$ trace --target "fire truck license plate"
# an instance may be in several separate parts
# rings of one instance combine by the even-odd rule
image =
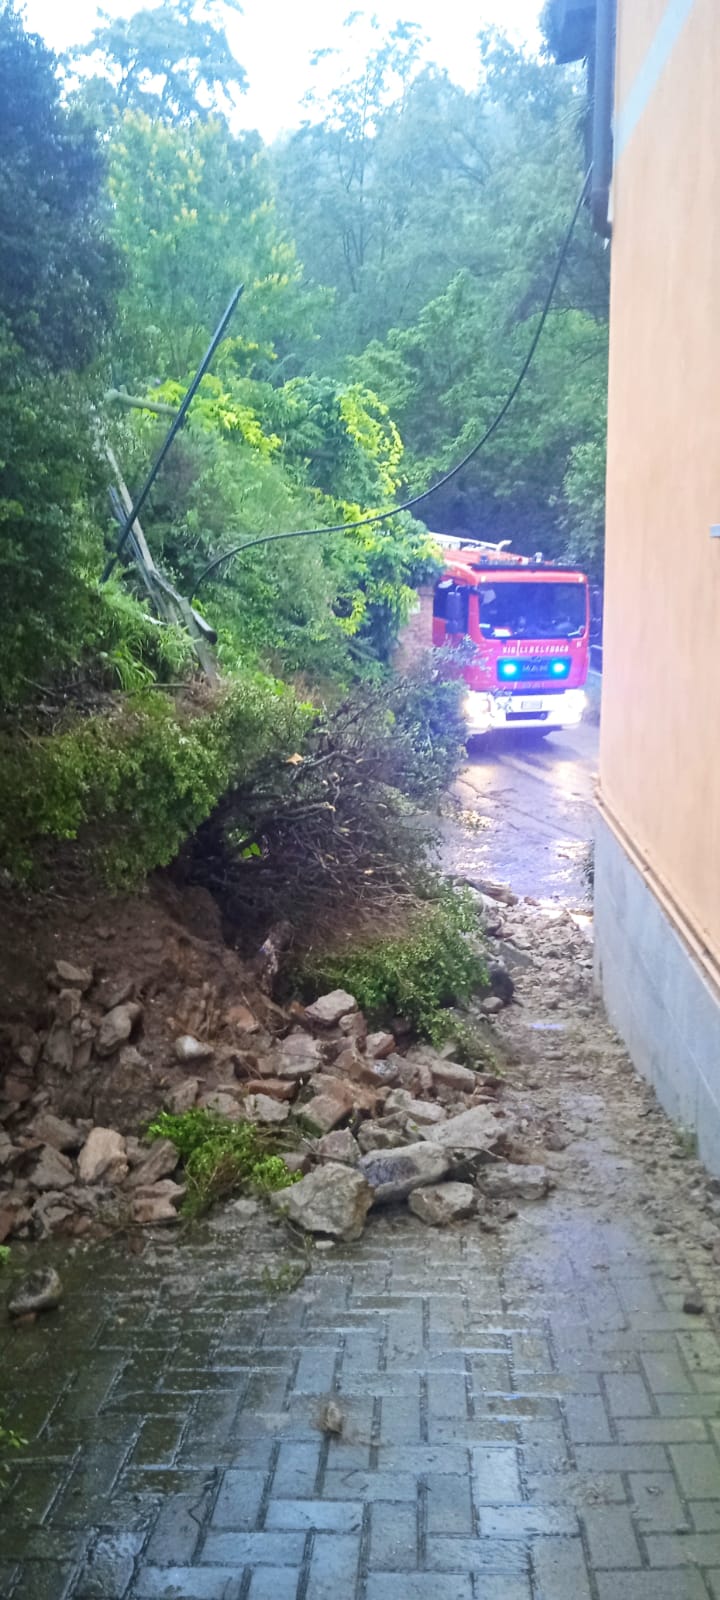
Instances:
[[[521,713],[540,713],[543,709],[543,702],[541,698],[524,699],[519,700],[519,709]]]

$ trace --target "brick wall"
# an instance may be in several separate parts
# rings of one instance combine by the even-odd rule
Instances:
[[[418,590],[418,605],[405,626],[400,632],[393,663],[398,671],[403,671],[410,667],[422,652],[428,650],[432,643],[432,622],[433,588],[429,586]]]

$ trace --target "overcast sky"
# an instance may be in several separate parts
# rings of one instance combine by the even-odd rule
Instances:
[[[363,28],[352,29],[355,57],[348,47],[350,33],[342,24],[350,11],[367,9],[386,28],[398,20],[416,22],[429,38],[428,57],[447,69],[454,80],[469,88],[475,82],[477,58],[475,35],[484,25],[496,23],[518,41],[537,43],[537,21],[543,0],[371,0],[366,9],[347,0],[245,0],[241,18],[228,12],[228,36],[235,54],[245,68],[250,83],[241,119],[244,126],[257,127],[267,141],[281,131],[297,125],[303,118],[302,97],[318,77],[311,66],[312,53],[321,48],[336,48],[342,53],[333,61],[332,72],[339,76],[363,56]],[[96,24],[99,9],[93,0],[67,0],[63,6],[56,0],[26,0],[25,11],[28,26],[41,34],[56,51],[87,40]],[[131,0],[107,0],[101,8],[114,14],[130,14],[140,7]],[[322,83],[327,88],[329,67],[325,67]]]

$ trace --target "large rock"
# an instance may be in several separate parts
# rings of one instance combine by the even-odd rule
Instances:
[[[30,1181],[33,1187],[42,1191],[50,1190],[54,1191],[68,1189],[74,1182],[74,1170],[71,1161],[56,1149],[49,1145],[45,1145],[38,1161],[30,1175]]]
[[[201,1103],[202,1108],[236,1121],[241,1119],[243,1114],[239,1100],[234,1094],[221,1090],[217,1090],[209,1093],[202,1098]]]
[[[257,1093],[247,1096],[243,1104],[243,1113],[249,1121],[262,1124],[273,1125],[284,1123],[288,1119],[290,1112],[289,1104],[263,1093]]]
[[[406,1142],[403,1129],[399,1121],[393,1121],[389,1123],[370,1120],[362,1123],[358,1131],[358,1143],[363,1154],[371,1151],[392,1149],[401,1146]]]
[[[129,1039],[135,1025],[142,1014],[142,1007],[138,1002],[130,1001],[107,1012],[101,1022],[95,1042],[95,1049],[98,1055],[105,1057],[111,1055]]]
[[[62,1284],[58,1273],[51,1267],[35,1270],[27,1275],[15,1289],[8,1303],[8,1310],[11,1317],[18,1317],[54,1309],[58,1306],[63,1292]]]
[[[178,1220],[176,1207],[186,1192],[185,1188],[167,1179],[158,1183],[143,1186],[134,1193],[131,1205],[131,1220],[140,1225],[147,1226],[173,1223]]]
[[[349,1129],[337,1129],[327,1134],[318,1141],[317,1150],[318,1155],[323,1162],[334,1162],[354,1167],[358,1165],[360,1157],[360,1149],[355,1139]]]
[[[357,1002],[353,996],[342,990],[336,990],[317,999],[313,1004],[306,1008],[306,1017],[313,1024],[329,1028],[336,1027],[345,1016],[358,1011]]]
[[[175,1171],[180,1158],[176,1147],[170,1139],[158,1139],[144,1155],[129,1177],[127,1187],[131,1189],[150,1184],[154,1184],[167,1177]]]
[[[414,1128],[418,1128],[436,1125],[446,1120],[446,1114],[442,1106],[435,1102],[420,1100],[411,1098],[405,1109],[405,1115],[408,1125]]]
[[[366,1076],[368,1082],[375,1084],[380,1088],[393,1087],[399,1083],[399,1075],[396,1063],[396,1059],[394,1056],[387,1059],[378,1058],[369,1064]]]
[[[308,1076],[319,1070],[322,1063],[322,1056],[319,1042],[301,1030],[294,1030],[278,1045],[273,1061],[273,1074],[285,1080],[295,1081]]]
[[[445,1226],[457,1220],[470,1216],[477,1209],[478,1195],[472,1185],[458,1182],[447,1182],[428,1188],[418,1188],[409,1197],[409,1209],[422,1221],[432,1226]]]
[[[82,968],[63,960],[57,960],[54,965],[54,972],[52,976],[53,983],[59,987],[66,988],[75,988],[84,993],[93,985],[93,971],[89,968]]]
[[[384,1059],[395,1051],[395,1036],[386,1030],[373,1033],[369,1033],[366,1042],[366,1054],[372,1060]]]
[[[373,1193],[366,1179],[360,1172],[345,1165],[331,1163],[316,1169],[291,1187],[272,1196],[274,1206],[307,1231],[350,1241],[360,1238],[368,1211],[373,1201]]]
[[[194,1064],[209,1060],[213,1057],[214,1051],[213,1046],[206,1041],[201,1041],[188,1033],[179,1037],[175,1042],[174,1050],[176,1058],[183,1064]]]
[[[359,1171],[367,1180],[373,1193],[373,1204],[387,1204],[401,1201],[417,1188],[439,1182],[450,1170],[450,1158],[445,1151],[426,1143],[417,1143],[400,1148],[370,1152],[361,1157]]]
[[[429,1063],[433,1084],[436,1089],[445,1089],[459,1093],[472,1093],[477,1086],[477,1075],[470,1069],[457,1063],[438,1059]]]
[[[312,1099],[298,1110],[298,1114],[306,1125],[314,1132],[321,1135],[331,1132],[349,1115],[353,1108],[353,1098],[348,1086],[345,1097],[333,1091],[314,1095]]]
[[[63,1071],[69,1072],[73,1066],[74,1046],[70,1025],[58,1021],[53,1024],[46,1040],[43,1051],[44,1060],[51,1066]]]
[[[85,1135],[75,1124],[48,1111],[41,1111],[28,1126],[27,1132],[45,1144],[50,1145],[57,1151],[77,1151],[82,1145]]]
[[[249,1095],[259,1094],[280,1101],[292,1101],[296,1093],[296,1084],[289,1080],[283,1080],[270,1077],[266,1078],[261,1077],[247,1080],[242,1085],[245,1092]]]
[[[93,1184],[100,1180],[109,1184],[123,1182],[127,1175],[128,1167],[124,1138],[116,1131],[108,1128],[93,1127],[80,1153],[78,1160],[78,1177],[84,1184]]]
[[[470,1109],[435,1126],[422,1130],[421,1136],[445,1150],[476,1153],[483,1151],[492,1151],[502,1138],[506,1137],[508,1131],[487,1106],[479,1106]]]
[[[56,1022],[68,1024],[75,1020],[80,1014],[81,1008],[81,993],[76,989],[69,988],[61,990],[55,1003],[54,1012]]]
[[[489,1199],[540,1200],[546,1197],[551,1186],[551,1180],[546,1168],[541,1165],[525,1165],[508,1163],[489,1167],[483,1170],[481,1185],[483,1194]]]

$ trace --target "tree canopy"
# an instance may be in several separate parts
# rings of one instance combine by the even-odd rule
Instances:
[[[12,0],[0,0],[0,436],[0,565],[6,609],[0,641],[0,741],[13,738],[18,716],[94,718],[92,738],[48,745],[42,800],[56,833],[70,832],[97,751],[118,794],[137,791],[133,754],[140,724],[122,721],[116,697],[143,696],[142,747],[151,770],[156,734],[179,787],[189,785],[182,720],[169,710],[162,686],[193,685],[188,636],[153,612],[129,548],[111,584],[99,579],[118,533],[108,499],[117,460],[132,491],[139,486],[234,288],[246,286],[240,306],[143,511],[143,529],[155,561],[188,599],[211,557],[267,535],[319,528],[318,536],[253,548],[234,557],[204,584],[199,601],[216,631],[223,680],[272,740],[291,738],[287,695],[335,700],[354,684],[381,681],[417,586],[438,568],[428,529],[513,541],[514,548],[582,561],[597,575],[602,556],[607,255],[581,215],[533,366],[500,430],[460,476],[422,506],[422,520],[385,514],[413,490],[425,490],[471,447],[503,403],[525,358],[582,181],[584,98],[578,73],[517,50],[496,32],[483,35],[477,86],[467,92],[421,61],[418,30],[404,22],[376,39],[362,72],[308,103],[306,124],[271,149],[237,124],[246,75],[227,44],[228,3],[172,0],[122,19],[105,17],[86,47],[62,66],[23,23]],[[205,775],[195,797],[203,815],[228,780],[227,743],[234,713],[192,744]]]

